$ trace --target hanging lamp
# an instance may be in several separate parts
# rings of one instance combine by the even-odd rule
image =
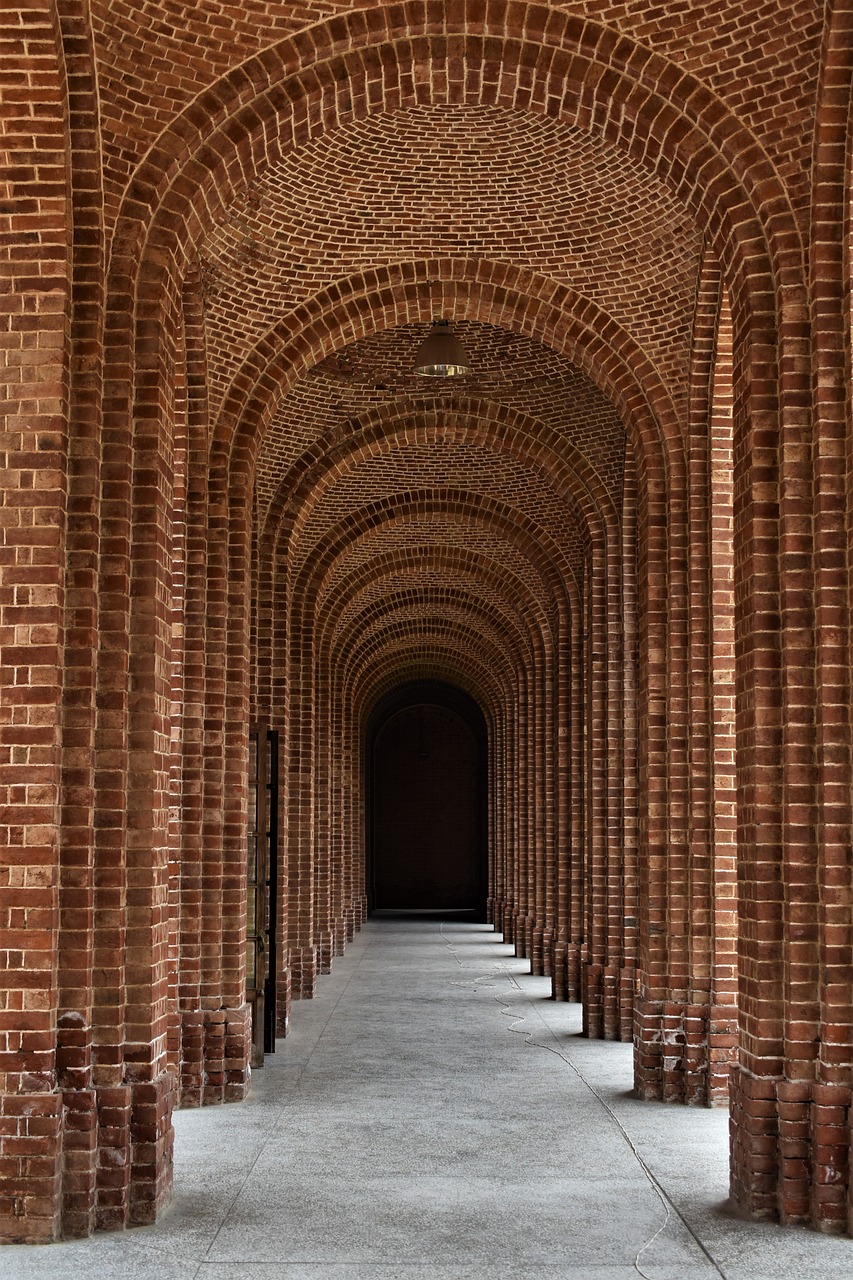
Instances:
[[[471,373],[471,365],[464,349],[452,330],[447,320],[433,321],[431,330],[417,351],[414,368],[416,374],[429,377],[458,377]]]

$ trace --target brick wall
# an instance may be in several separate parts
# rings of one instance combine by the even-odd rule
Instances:
[[[4,849],[0,918],[3,964],[0,1139],[0,1234],[11,1239],[51,1239],[58,1226],[63,1110],[57,1079],[58,956],[61,739],[64,617],[64,545],[68,483],[70,278],[67,89],[56,16],[46,2],[4,11],[0,26],[6,62],[0,141],[3,241],[2,251],[2,433],[3,487],[0,503],[0,763]]]
[[[689,6],[507,0],[133,5],[97,0],[37,0],[2,18],[4,463],[0,536],[0,761],[4,838],[0,1237],[38,1240],[151,1221],[170,1195],[172,1108],[240,1100],[249,1088],[250,1014],[245,997],[245,857],[249,720],[281,732],[279,1030],[365,920],[366,729],[372,710],[400,683],[437,679],[462,687],[483,709],[489,733],[489,917],[561,998],[582,1001],[587,1036],[634,1040],[637,1094],[697,1105],[732,1102],[732,1199],[742,1213],[850,1231],[850,1095],[853,1073],[849,664],[851,482],[850,321],[851,12],[847,1],[713,0]],[[411,372],[416,346],[435,317],[453,319],[473,372],[453,385],[426,385]]]

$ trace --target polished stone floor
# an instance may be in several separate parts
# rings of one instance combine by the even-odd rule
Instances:
[[[547,1000],[548,982],[525,975],[526,966],[486,926],[410,918],[370,923],[320,984],[318,998],[295,1007],[292,1033],[254,1079],[252,1096],[245,1104],[176,1114],[175,1202],[156,1226],[39,1248],[10,1247],[0,1250],[0,1276],[14,1280],[379,1280],[633,1280],[805,1280],[853,1276],[853,1241],[735,1220],[726,1209],[726,1114],[639,1102],[630,1097],[631,1046],[585,1041],[579,1033],[579,1010]]]

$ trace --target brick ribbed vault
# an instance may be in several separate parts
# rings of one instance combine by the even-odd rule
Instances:
[[[242,1099],[249,1087],[252,1026],[246,995],[247,761],[252,720],[280,732],[279,1030],[365,918],[365,736],[372,712],[398,685],[436,679],[463,688],[482,707],[489,734],[489,916],[563,999],[582,1000],[588,1036],[634,1039],[637,1094],[692,1104],[732,1103],[732,1197],[742,1213],[850,1230],[849,1115],[853,1074],[848,556],[853,466],[850,420],[850,2],[727,0],[693,6],[465,0],[204,4],[34,0],[4,20],[9,93],[2,115],[9,225],[5,464],[0,549],[4,938],[0,1224],[2,1238],[40,1240],[151,1221],[170,1195],[171,1108]],[[415,347],[434,317],[450,318],[472,358],[470,377],[428,385],[411,371]]]

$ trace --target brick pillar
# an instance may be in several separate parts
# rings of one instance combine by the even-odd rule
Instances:
[[[0,187],[4,194],[3,290],[0,329],[0,455],[5,463],[0,508],[0,790],[4,811],[4,853],[0,875],[0,933],[5,956],[0,1044],[0,1241],[44,1241],[55,1238],[60,1228],[63,1106],[55,1075],[58,986],[60,758],[68,437],[70,274],[70,213],[67,182],[67,91],[53,3],[34,0],[18,8],[14,3],[0,14],[4,108],[0,116]]]

